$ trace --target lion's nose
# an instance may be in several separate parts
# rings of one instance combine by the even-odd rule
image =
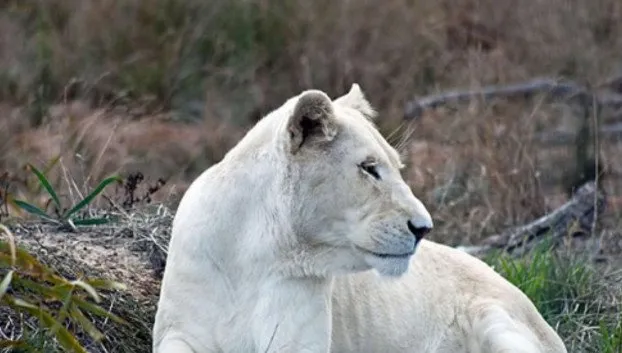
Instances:
[[[427,222],[419,222],[416,220],[409,220],[407,223],[408,227],[411,232],[415,237],[416,241],[419,242],[426,234],[430,232],[433,227],[432,223],[431,221]]]

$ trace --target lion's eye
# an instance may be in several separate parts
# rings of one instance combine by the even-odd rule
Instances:
[[[362,169],[367,173],[372,176],[376,179],[379,180],[381,179],[377,169],[377,164],[372,162],[365,162],[360,164],[361,169]]]

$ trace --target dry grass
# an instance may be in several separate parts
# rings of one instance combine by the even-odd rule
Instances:
[[[104,226],[75,233],[67,233],[55,227],[35,222],[24,222],[12,226],[18,246],[23,247],[36,256],[44,264],[54,269],[62,276],[69,279],[102,277],[116,280],[127,285],[128,291],[103,291],[101,307],[123,318],[129,325],[120,324],[104,318],[92,317],[94,324],[106,337],[103,341],[95,341],[78,327],[74,326],[68,327],[88,352],[123,353],[148,352],[151,348],[151,331],[159,290],[159,272],[161,268],[161,251],[156,242],[168,239],[172,215],[170,211],[161,205],[147,214],[116,214],[121,220],[113,226]],[[60,348],[38,324],[37,318],[13,311],[3,306],[0,310],[3,320],[0,330],[0,343],[5,340],[25,340],[34,347],[43,348],[43,352],[61,352]],[[7,350],[0,349],[0,352],[12,352]],[[4,275],[4,269],[0,269],[0,274]]]
[[[405,102],[419,95],[446,89],[477,87],[486,84],[512,82],[540,75],[569,78],[594,85],[618,70],[622,41],[622,6],[615,0],[572,0],[530,1],[519,6],[509,0],[417,1],[290,1],[285,5],[263,0],[204,1],[138,0],[5,1],[0,10],[0,98],[1,102],[0,168],[15,174],[26,161],[43,164],[60,155],[68,170],[80,184],[117,171],[141,170],[147,177],[170,179],[182,185],[218,159],[260,115],[303,88],[321,88],[333,96],[346,92],[352,82],[359,82],[381,114],[380,127],[387,134],[400,126]],[[432,115],[416,125],[416,141],[448,152],[453,144],[461,147],[448,161],[414,166],[429,169],[441,183],[445,173],[459,173],[466,166],[496,180],[494,186],[533,184],[533,169],[527,180],[524,173],[506,175],[513,170],[524,171],[540,152],[526,141],[535,128],[560,113],[546,111],[548,107],[529,104],[504,107],[480,103],[441,117]],[[518,201],[514,194],[534,205],[530,215],[542,213],[544,201],[528,196],[538,192],[537,186],[524,185],[487,202],[497,209],[500,203],[508,209],[499,216],[513,223],[524,217],[511,210]],[[439,185],[415,184],[416,189],[429,191]],[[177,120],[193,122],[188,127]],[[56,181],[61,182],[63,173],[59,172]],[[505,142],[495,146],[493,139]]]
[[[244,122],[253,109],[263,110],[304,87],[317,87],[333,94],[342,93],[354,80],[360,82],[378,106],[386,113],[399,115],[402,102],[413,95],[444,88],[506,82],[538,75],[563,76],[594,82],[619,69],[617,61],[622,48],[620,4],[614,0],[574,0],[530,1],[519,7],[510,0],[474,0],[429,2],[413,0],[365,1],[290,1],[285,5],[263,0],[202,2],[197,0],[178,2],[167,0],[57,0],[49,1],[6,1],[0,18],[4,30],[0,47],[4,97],[20,102],[57,100],[68,96],[157,97],[161,104],[177,108],[201,101],[209,92],[207,113],[223,115],[218,109],[224,107],[239,122]],[[70,85],[74,81],[83,82],[82,89]]]

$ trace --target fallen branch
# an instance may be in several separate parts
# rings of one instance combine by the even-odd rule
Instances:
[[[583,106],[590,107],[594,102],[601,106],[606,106],[615,109],[622,109],[622,96],[618,95],[597,95],[587,88],[572,82],[561,82],[551,79],[543,78],[545,79],[536,79],[522,83],[507,85],[495,85],[487,86],[477,90],[459,91],[453,91],[425,97],[408,102],[405,107],[404,118],[407,120],[412,120],[421,116],[425,110],[453,103],[457,103],[466,102],[476,98],[487,100],[498,98],[529,98],[539,94],[546,93],[550,99],[557,100],[575,100]]]
[[[619,72],[618,74],[610,76],[602,82],[598,83],[596,87],[599,88],[605,88],[611,91],[622,93],[622,72]]]
[[[463,246],[458,248],[474,255],[480,255],[494,249],[501,249],[508,253],[519,255],[532,248],[538,243],[546,239],[554,241],[558,241],[568,236],[575,236],[583,234],[591,234],[596,220],[605,207],[605,196],[596,186],[595,182],[588,182],[578,189],[572,198],[558,209],[526,225],[508,230],[498,235],[490,236],[476,246]]]
[[[570,132],[558,131],[550,131],[548,132],[542,132],[535,135],[534,138],[535,142],[549,147],[566,145],[576,143],[576,135]],[[599,130],[599,138],[602,140],[618,141],[622,139],[622,121],[601,126]]]

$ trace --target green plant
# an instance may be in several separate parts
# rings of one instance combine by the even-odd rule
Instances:
[[[599,323],[600,334],[602,338],[599,342],[600,353],[619,353],[622,349],[622,318],[618,318],[617,324],[613,327],[605,322],[601,321],[600,325]]]
[[[527,296],[533,300],[540,311],[546,317],[551,317],[556,313],[561,313],[569,301],[580,301],[592,294],[591,280],[592,270],[584,264],[577,261],[566,263],[546,247],[540,247],[535,249],[528,260],[519,261],[505,257],[499,258],[499,269],[509,281],[519,286]]]
[[[506,254],[492,254],[484,260],[492,265],[499,273],[525,293],[532,301],[542,315],[560,334],[565,341],[569,350],[573,352],[616,353],[622,351],[622,321],[619,313],[622,308],[619,303],[612,303],[610,298],[602,296],[609,291],[603,274],[598,271],[590,261],[576,254],[566,254],[553,250],[550,243],[545,242],[535,248],[525,258],[516,258]]]
[[[98,290],[107,289],[125,290],[125,285],[103,279],[86,278],[71,280],[57,274],[26,251],[16,246],[14,237],[8,228],[0,224],[0,231],[9,237],[8,241],[0,240],[0,275],[3,279],[0,283],[0,306],[7,306],[15,312],[20,312],[37,319],[40,327],[49,337],[54,337],[60,346],[70,352],[86,352],[85,348],[80,344],[75,336],[66,328],[69,324],[81,327],[88,335],[96,341],[103,339],[105,335],[99,331],[87,315],[106,318],[125,325],[126,321],[88,300],[89,296],[97,303],[102,302]],[[22,347],[33,348],[33,341],[39,341],[40,346],[45,345],[46,337],[41,337],[41,340],[31,339],[33,337],[24,337],[21,339],[0,341],[0,348],[13,347]]]
[[[0,177],[0,221],[2,221],[2,217],[10,218],[10,216],[16,213],[20,215],[23,210],[15,201],[15,196],[12,191],[12,186],[16,186],[21,187],[20,190],[30,197],[34,197],[39,196],[43,187],[36,176],[22,178],[11,176],[9,172],[4,172]],[[41,171],[41,174],[46,175],[60,162],[60,155],[57,155],[46,164]],[[24,169],[30,169],[27,164]]]
[[[51,222],[65,225],[69,225],[73,228],[80,225],[84,226],[89,225],[96,225],[108,223],[108,218],[95,217],[78,219],[74,217],[80,210],[87,206],[103,191],[105,187],[114,182],[122,182],[121,178],[117,176],[112,176],[104,179],[86,196],[81,201],[69,208],[63,208],[56,192],[45,175],[32,165],[29,165],[30,170],[35,174],[42,186],[49,194],[53,203],[56,208],[56,217],[49,215],[42,209],[30,203],[20,200],[13,200],[14,203],[24,210],[32,214],[40,217]]]

